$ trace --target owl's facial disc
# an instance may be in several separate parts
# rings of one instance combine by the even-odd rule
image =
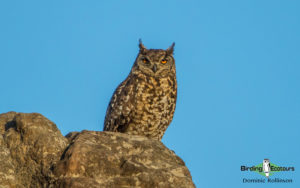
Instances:
[[[148,49],[144,51],[143,52],[143,53],[140,52],[136,60],[136,69],[149,76],[158,77],[165,77],[169,75],[171,73],[174,66],[174,59],[171,53],[170,55],[166,50],[156,49]]]
[[[163,56],[158,59],[151,59],[150,57],[144,56],[140,56],[142,57],[138,58],[137,63],[140,70],[144,73],[151,76],[158,77],[163,77],[167,75],[169,73],[171,64],[171,59],[167,58],[164,56]]]

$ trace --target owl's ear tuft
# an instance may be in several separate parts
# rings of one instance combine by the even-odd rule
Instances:
[[[143,44],[141,39],[139,39],[139,44],[140,52],[143,53],[147,50],[145,46]]]
[[[173,42],[171,46],[166,50],[167,54],[172,55],[174,51],[175,42]]]

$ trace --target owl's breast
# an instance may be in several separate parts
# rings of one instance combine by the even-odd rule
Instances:
[[[153,78],[147,78],[147,80],[139,80],[136,85],[135,102],[135,114],[133,118],[136,126],[138,126],[143,132],[164,131],[170,123],[172,119],[175,110],[177,91],[176,84],[176,80],[170,80],[169,78],[165,78],[157,80]]]

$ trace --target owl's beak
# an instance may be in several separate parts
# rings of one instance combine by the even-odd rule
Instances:
[[[154,73],[157,71],[157,65],[155,63],[154,66],[153,65],[152,69]]]

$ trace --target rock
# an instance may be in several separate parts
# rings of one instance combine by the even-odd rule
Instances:
[[[54,169],[55,176],[60,178],[55,183],[56,187],[70,187],[76,184],[76,187],[83,187],[87,184],[97,187],[156,187],[194,187],[190,174],[183,161],[167,148],[159,141],[149,139],[145,137],[129,135],[120,133],[87,131],[83,131],[74,138],[58,163]]]
[[[145,137],[124,134],[120,133],[87,131],[69,133],[66,137],[62,136],[55,124],[41,115],[36,113],[28,114],[23,113],[9,112],[0,116],[0,187],[92,187],[146,187],[183,187],[194,187],[190,173],[181,159],[159,141],[149,139]]]
[[[0,142],[0,183],[1,187],[45,187],[48,183],[48,179],[51,175],[51,167],[59,160],[62,153],[68,144],[68,140],[64,137],[61,134],[54,123],[50,121],[40,114],[36,113],[29,114],[10,112],[5,114],[0,114],[0,129],[1,133]]]

